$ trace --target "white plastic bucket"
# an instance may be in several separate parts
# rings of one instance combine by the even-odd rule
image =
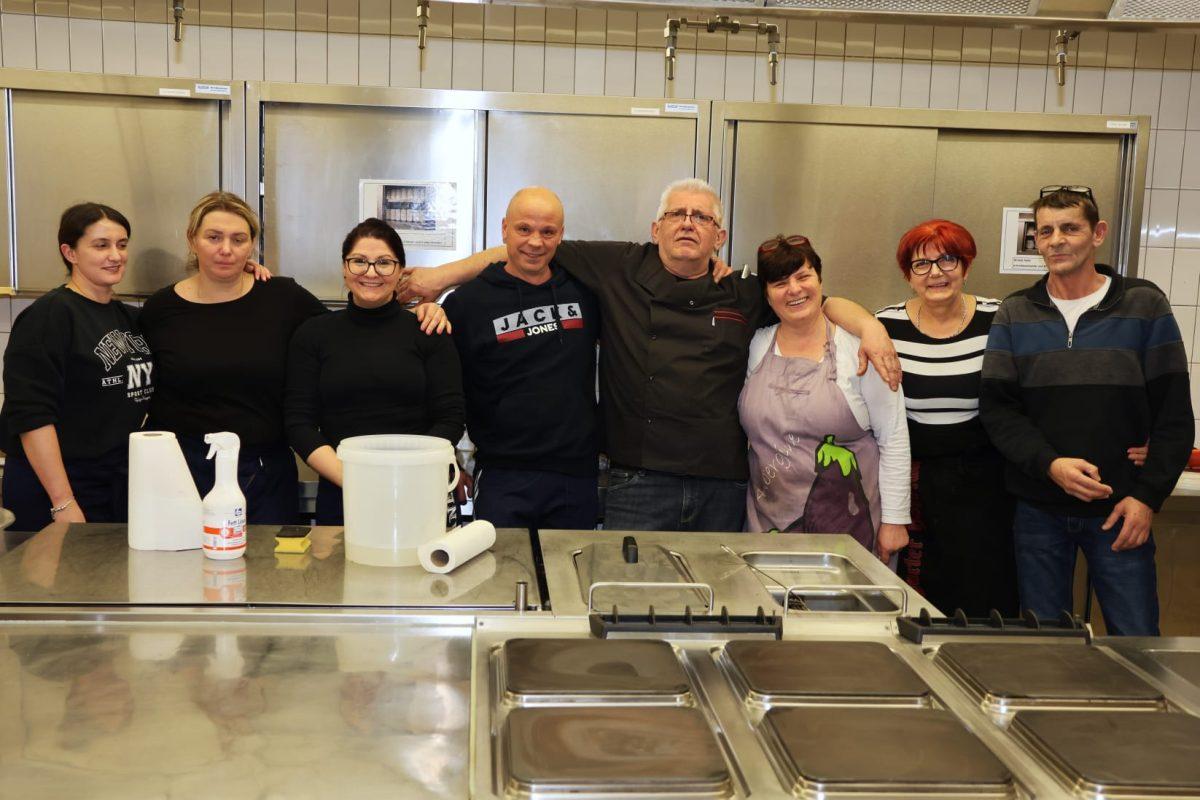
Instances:
[[[343,465],[343,502],[345,522],[344,535],[347,559],[356,563],[373,566],[410,566],[418,564],[417,547],[444,534],[446,529],[447,493],[457,485],[459,473],[452,444],[442,438],[413,435],[371,435],[347,438],[338,445],[337,454]],[[454,473],[446,482],[451,467]]]

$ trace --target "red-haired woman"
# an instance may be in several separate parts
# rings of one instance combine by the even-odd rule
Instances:
[[[902,236],[896,254],[898,266],[915,293],[908,301],[881,309],[877,315],[894,342],[901,360],[913,466],[912,541],[920,541],[919,580],[922,593],[947,615],[960,608],[970,616],[983,616],[993,609],[1014,617],[1018,610],[1012,531],[1014,500],[1004,488],[1004,462],[987,437],[978,416],[980,377],[989,328],[999,307],[999,300],[966,294],[964,288],[977,246],[968,230],[954,222],[935,218],[917,225]],[[1131,451],[1130,459],[1139,464],[1146,452]]]

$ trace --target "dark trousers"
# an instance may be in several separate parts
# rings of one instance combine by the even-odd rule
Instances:
[[[239,451],[237,478],[239,486],[246,498],[247,524],[293,524],[297,518],[299,510],[299,494],[298,473],[292,451],[283,443],[258,446],[242,446]],[[215,482],[215,459],[206,459],[209,446],[200,438],[179,436],[178,441],[201,498],[211,490]]]
[[[923,523],[920,585],[925,598],[948,616],[960,608],[971,617],[987,616],[993,608],[1006,617],[1016,617],[1019,607],[1013,539],[1013,518],[1016,500],[1004,489],[1004,461],[998,453],[986,451],[979,453],[920,460],[914,500],[918,502]]]
[[[89,459],[66,459],[64,464],[75,500],[88,522],[126,522],[128,512],[128,448],[123,444],[101,457]],[[49,511],[51,503],[28,459],[22,453],[10,453],[7,457],[4,470],[2,487],[3,503],[16,517],[10,529],[16,531],[39,531],[52,521]]]
[[[342,488],[321,477],[318,482],[316,501],[315,521],[317,525],[326,526],[344,526],[343,493]]]
[[[596,476],[580,477],[545,471],[489,467],[476,469],[474,495],[474,517],[488,521],[498,528],[519,528],[591,530],[596,527],[599,510]]]
[[[610,473],[605,509],[604,527],[608,530],[691,531],[744,531],[747,482],[715,478],[684,476],[649,470],[612,466]]]

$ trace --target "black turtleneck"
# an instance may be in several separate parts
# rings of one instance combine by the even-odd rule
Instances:
[[[303,459],[325,444],[335,448],[346,437],[373,434],[416,434],[442,437],[456,444],[463,432],[465,414],[459,361],[451,336],[423,334],[414,315],[394,302],[372,310],[358,307],[351,301],[345,310],[316,317],[303,324],[293,337],[289,353],[285,419],[288,442]]]

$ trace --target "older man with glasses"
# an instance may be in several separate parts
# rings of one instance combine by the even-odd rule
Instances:
[[[1110,635],[1159,635],[1154,541],[1150,531],[1153,514],[1170,494],[1189,457],[1194,431],[1185,348],[1168,300],[1157,286],[1146,280],[1125,277],[1095,259],[1108,231],[1088,186],[1048,186],[1034,204],[1037,249],[1045,260],[1048,274],[1031,287],[1009,296],[1000,306],[990,331],[982,372],[980,414],[986,431],[1008,462],[1005,482],[1018,499],[1014,525],[1014,541],[1021,606],[1046,619],[1072,609],[1073,574],[1077,549],[1083,551]],[[1129,449],[1149,442],[1143,467],[1130,462]]]
[[[602,315],[601,334],[600,395],[607,454],[611,463],[604,527],[615,530],[742,531],[748,473],[746,437],[738,421],[737,400],[744,381],[749,344],[757,328],[774,321],[757,279],[750,277],[717,282],[713,277],[716,253],[728,238],[720,198],[710,185],[696,178],[674,182],[664,189],[648,243],[562,241],[555,260],[597,295]],[[830,297],[824,311],[836,324],[861,337],[873,363],[895,385],[899,378],[898,361],[881,324],[854,302]],[[440,267],[412,272],[410,291],[430,298],[477,275],[487,264],[506,258],[503,246]]]

